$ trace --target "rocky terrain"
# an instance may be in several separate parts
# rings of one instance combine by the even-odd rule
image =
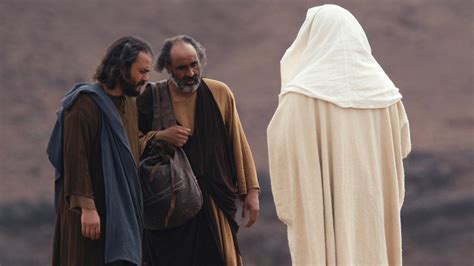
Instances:
[[[261,180],[261,216],[257,225],[251,229],[242,228],[239,236],[246,265],[291,265],[290,261],[285,228],[276,218],[269,185],[265,133],[266,127],[276,107],[279,90],[279,60],[296,35],[309,7],[320,4],[324,1],[256,0],[229,1],[225,0],[157,0],[119,1],[1,0],[0,5],[0,127],[0,265],[50,265],[52,230],[55,215],[52,204],[53,186],[53,171],[45,155],[45,149],[59,103],[64,93],[76,82],[89,81],[107,46],[114,40],[124,35],[135,35],[147,39],[157,52],[164,38],[178,34],[188,34],[200,40],[207,49],[208,61],[204,75],[225,82],[233,89],[242,121],[254,153]],[[410,120],[412,132],[413,152],[405,162],[407,195],[402,213],[405,265],[472,265],[474,261],[474,113],[473,64],[474,33],[473,2],[468,0],[403,0],[397,1],[341,0],[328,2],[339,4],[351,10],[366,31],[375,56],[401,91]],[[165,77],[153,73],[153,80]]]

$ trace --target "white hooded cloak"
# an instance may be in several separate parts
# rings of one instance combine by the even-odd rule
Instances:
[[[354,17],[346,9],[333,5],[325,5],[309,9],[306,19],[295,41],[286,52],[281,61],[282,87],[279,104],[267,130],[272,191],[279,219],[287,225],[289,246],[293,265],[398,265],[402,264],[400,212],[404,197],[404,172],[402,160],[411,150],[409,124],[399,92],[372,56],[365,33]]]

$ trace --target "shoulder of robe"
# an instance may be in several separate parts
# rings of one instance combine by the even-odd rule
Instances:
[[[80,113],[86,116],[94,116],[99,114],[99,109],[97,105],[91,97],[86,93],[81,93],[68,112],[69,113],[76,113],[74,112]]]
[[[140,94],[136,98],[137,103],[139,101],[144,101],[148,100],[153,96],[152,89],[152,83],[148,83]]]
[[[397,106],[400,113],[405,114],[406,112],[405,107],[402,100],[400,100],[397,102]]]
[[[212,92],[214,96],[222,100],[222,98],[233,99],[234,99],[234,96],[231,90],[228,85],[220,81],[208,78],[203,78],[204,81]]]

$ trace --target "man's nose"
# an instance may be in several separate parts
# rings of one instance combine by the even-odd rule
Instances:
[[[193,77],[194,75],[195,74],[193,69],[192,68],[188,68],[187,73],[186,71],[186,76],[189,77]]]
[[[146,74],[144,76],[143,74],[142,80],[146,82],[149,80],[149,76],[150,75]]]

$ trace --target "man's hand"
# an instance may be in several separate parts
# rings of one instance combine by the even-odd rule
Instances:
[[[191,133],[191,130],[185,127],[179,126],[173,126],[158,132],[156,136],[156,139],[163,140],[168,142],[176,147],[182,147],[187,141]]]
[[[247,228],[251,227],[255,222],[256,221],[259,214],[259,189],[252,188],[254,189],[249,189],[244,201],[242,209],[242,219],[245,219],[247,211],[248,213],[249,211],[249,220],[247,224],[246,225]]]
[[[94,208],[94,210],[82,208],[81,220],[82,228],[82,233],[84,237],[89,238],[93,240],[95,240],[99,239],[100,235],[100,218],[96,210]]]

